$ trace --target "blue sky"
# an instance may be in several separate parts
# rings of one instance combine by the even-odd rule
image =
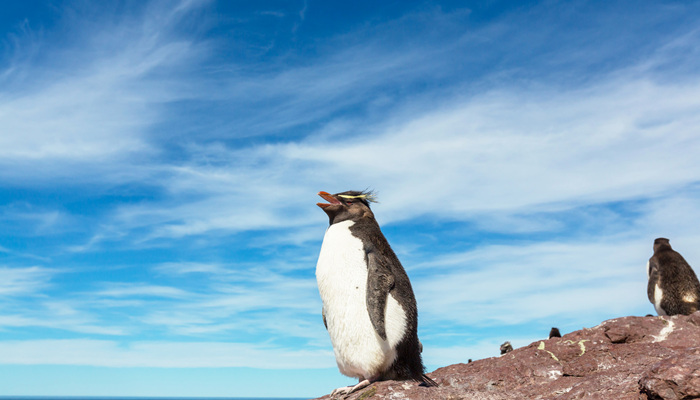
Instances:
[[[616,317],[654,312],[646,297],[646,263],[655,237],[664,236],[697,269],[700,253],[700,3],[684,1],[411,2],[223,1],[3,1],[0,29],[0,395],[319,396],[353,381],[339,374],[321,318],[314,269],[328,217],[318,208],[316,192],[371,188],[378,192],[377,219],[412,279],[419,306],[419,332],[428,369],[496,355],[503,340],[521,346],[545,337],[553,325],[564,333]]]

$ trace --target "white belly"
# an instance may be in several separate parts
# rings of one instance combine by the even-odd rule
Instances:
[[[388,296],[385,322],[386,326],[387,340],[383,340],[377,335],[369,318],[366,303],[367,268],[365,262],[365,254],[361,240],[353,236],[349,229],[354,223],[350,221],[345,221],[330,226],[326,232],[316,268],[316,275],[330,337],[340,372],[348,376],[363,379],[371,378],[387,370],[396,358],[395,347],[404,335],[406,324],[405,312],[392,296]]]
[[[660,288],[658,284],[656,284],[654,288],[654,305],[657,312],[657,315],[662,316],[667,315],[665,311],[661,308],[661,302],[663,295],[662,289]]]

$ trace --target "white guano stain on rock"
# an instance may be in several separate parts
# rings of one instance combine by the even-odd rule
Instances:
[[[666,326],[660,331],[658,336],[653,336],[654,338],[653,343],[656,343],[661,341],[666,340],[670,333],[674,332],[674,323],[670,318],[668,321],[667,319],[668,325]]]

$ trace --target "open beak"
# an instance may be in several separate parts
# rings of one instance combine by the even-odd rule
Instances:
[[[317,203],[318,207],[325,208],[331,205],[340,204],[342,203],[334,197],[329,193],[322,191],[317,194],[320,196],[325,200],[329,202],[330,203]]]

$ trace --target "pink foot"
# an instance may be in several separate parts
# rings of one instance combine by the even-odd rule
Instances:
[[[330,395],[330,399],[334,399],[338,396],[343,396],[337,398],[341,399],[345,399],[349,395],[368,386],[375,381],[365,379],[354,386],[350,386],[334,389]]]

